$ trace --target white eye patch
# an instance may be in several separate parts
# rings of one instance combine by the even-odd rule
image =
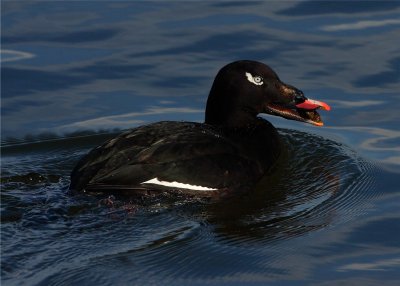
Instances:
[[[263,78],[260,76],[254,76],[250,73],[247,72],[245,73],[248,80],[249,81],[254,84],[259,86],[262,85],[263,85]]]

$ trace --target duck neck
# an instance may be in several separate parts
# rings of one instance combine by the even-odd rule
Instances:
[[[233,128],[238,127],[238,128],[250,125],[257,121],[257,116],[259,112],[244,104],[237,103],[238,97],[235,92],[235,91],[219,93],[217,88],[213,86],[207,101],[205,116],[205,123],[217,126],[228,127]],[[230,98],[225,100],[225,94],[229,94]]]
[[[216,109],[209,107],[206,108],[205,123],[218,126],[227,127],[233,128],[238,127],[238,128],[250,125],[256,122],[257,118],[257,114],[249,110],[241,109],[230,109],[226,107]]]

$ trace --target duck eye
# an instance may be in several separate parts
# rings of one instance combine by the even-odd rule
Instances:
[[[251,74],[247,72],[246,73],[247,80],[256,85],[263,85],[264,81],[263,83],[263,78],[260,76],[254,76]]]
[[[258,76],[256,76],[255,78],[254,76],[254,81],[257,83],[262,83],[262,78]]]

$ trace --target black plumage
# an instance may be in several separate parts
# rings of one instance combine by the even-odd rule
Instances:
[[[131,129],[95,148],[80,160],[72,172],[70,189],[77,191],[102,191],[143,195],[167,192],[174,192],[202,196],[219,196],[247,191],[253,187],[263,175],[271,169],[279,157],[283,147],[277,131],[267,120],[257,117],[258,113],[266,113],[320,125],[322,121],[315,109],[300,109],[295,106],[300,103],[306,107],[307,100],[302,92],[291,86],[281,82],[273,70],[264,64],[252,61],[239,61],[230,64],[221,69],[215,79],[208,98],[205,123],[163,121]],[[172,186],[161,182],[177,182],[182,185]]]

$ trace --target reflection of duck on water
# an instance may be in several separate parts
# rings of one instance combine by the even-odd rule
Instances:
[[[256,116],[261,113],[276,115],[289,119],[310,123],[319,126],[323,124],[316,108],[331,109],[328,105],[322,102],[307,99],[300,90],[281,81],[273,70],[266,65],[253,61],[238,61],[227,65],[220,70],[215,79],[208,98],[204,123],[182,122],[159,122],[130,130],[96,148],[79,161],[72,173],[70,189],[77,191],[86,191],[123,193],[144,195],[170,192],[209,197],[218,197],[251,189],[276,162],[282,150],[281,139],[276,129],[267,121]]]

